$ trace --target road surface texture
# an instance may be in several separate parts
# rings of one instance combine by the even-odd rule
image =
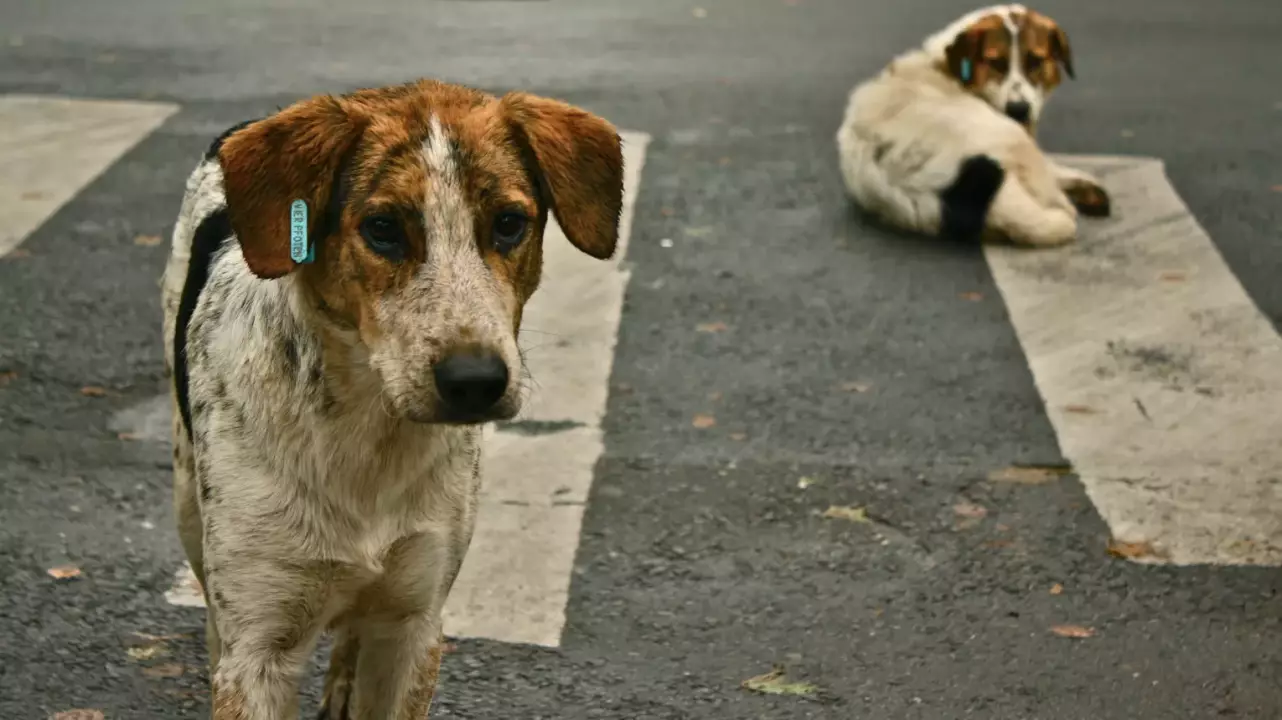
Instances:
[[[555,560],[539,578],[476,571],[481,591],[514,583],[552,610],[527,623],[520,608],[496,613],[462,607],[452,622],[479,629],[453,641],[432,717],[667,720],[677,718],[990,719],[996,720],[1275,720],[1282,716],[1282,485],[1275,451],[1253,444],[1221,484],[1214,452],[1268,434],[1282,443],[1279,405],[1262,404],[1247,415],[1211,401],[1195,414],[1238,419],[1198,435],[1170,435],[1170,463],[1162,461],[1162,432],[1133,443],[1139,496],[1084,466],[1107,454],[1097,440],[1137,423],[1074,401],[1054,338],[1082,337],[1115,350],[1120,368],[1161,376],[1162,392],[1195,388],[1198,399],[1277,394],[1277,362],[1240,388],[1233,368],[1258,357],[1275,358],[1282,318],[1282,4],[1260,0],[1047,1],[1038,7],[1065,25],[1073,42],[1077,78],[1052,101],[1042,129],[1043,144],[1059,153],[1157,158],[1116,164],[1119,219],[1086,225],[1088,238],[1122,249],[1109,267],[1148,267],[1124,248],[1161,248],[1166,231],[1199,259],[1193,267],[1150,267],[1155,283],[1217,279],[1219,329],[1181,330],[1187,352],[1118,345],[1120,330],[1148,317],[1097,312],[1107,289],[1083,291],[1081,313],[1038,306],[1026,263],[1001,252],[907,238],[876,228],[851,210],[841,192],[833,139],[850,86],[970,7],[956,0],[273,0],[0,2],[0,719],[31,719],[81,707],[101,710],[108,719],[208,716],[201,608],[183,604],[173,588],[183,556],[171,523],[158,281],[186,176],[211,138],[232,124],[313,93],[393,83],[429,74],[495,91],[524,88],[588,106],[637,140],[628,251],[618,266],[583,266],[619,283],[614,309],[593,318],[604,409],[583,424],[534,423],[523,430],[553,449],[556,433],[583,426],[590,436],[584,469],[566,491],[570,532],[539,535]],[[741,687],[780,666],[782,695]],[[1160,426],[1166,408],[1134,396],[1137,411]],[[556,344],[560,333],[532,327],[524,342]],[[1124,392],[1158,391],[1123,373]],[[1194,343],[1198,332],[1226,332],[1224,343]],[[314,704],[318,677],[308,677],[305,710]],[[1044,267],[1059,303],[1073,302]],[[494,478],[495,487],[520,487],[525,478]]]

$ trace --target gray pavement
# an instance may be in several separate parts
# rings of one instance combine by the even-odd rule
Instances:
[[[606,443],[586,512],[560,649],[461,639],[447,656],[434,718],[801,718],[1143,720],[1282,717],[1282,572],[1275,568],[1140,566],[1108,555],[1108,530],[1071,473],[1037,485],[988,481],[990,473],[1019,463],[1055,467],[1065,462],[982,252],[892,235],[864,224],[843,200],[831,141],[851,85],[970,6],[953,0],[467,1],[219,2],[215,11],[163,0],[0,2],[0,91],[177,102],[183,108],[25,240],[22,256],[0,258],[0,719],[43,718],[72,707],[99,708],[110,718],[195,718],[207,713],[200,611],[163,600],[182,553],[170,525],[168,449],[118,437],[110,418],[162,389],[158,288],[165,248],[134,244],[137,234],[169,235],[186,175],[210,138],[225,127],[305,95],[433,75],[496,90],[521,87],[583,104],[627,128],[652,134],[627,261],[631,267],[605,425]],[[1277,327],[1282,312],[1282,65],[1276,61],[1282,4],[1254,1],[1139,0],[1092,4],[1050,0],[1038,6],[1069,29],[1078,72],[1049,108],[1042,141],[1055,152],[1157,156],[1247,291]],[[776,664],[819,690],[810,697],[764,696],[739,687]],[[830,506],[867,506],[871,523],[836,521],[820,516]],[[1074,641],[1049,632],[1061,624],[1092,628],[1095,636]],[[45,570],[72,562],[81,578],[54,581]],[[715,415],[715,427],[693,427],[695,414]],[[84,385],[105,387],[106,397],[83,396]],[[724,332],[698,332],[702,323],[725,323]]]

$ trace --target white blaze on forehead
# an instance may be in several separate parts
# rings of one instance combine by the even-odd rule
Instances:
[[[423,200],[424,223],[427,233],[429,256],[433,251],[447,247],[464,246],[470,247],[472,234],[471,211],[467,204],[457,157],[454,151],[453,138],[437,116],[433,115],[430,120],[428,137],[422,144],[421,152],[426,172],[425,196]]]

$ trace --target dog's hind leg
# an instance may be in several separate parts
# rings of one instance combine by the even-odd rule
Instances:
[[[1087,172],[1064,166],[1057,163],[1052,163],[1052,170],[1057,184],[1081,214],[1092,217],[1108,217],[1111,213],[1111,199],[1099,180]]]
[[[1012,175],[1003,184],[995,197],[989,212],[988,226],[1016,245],[1048,247],[1070,243],[1076,239],[1076,216],[1071,206],[1061,207],[1047,207],[1039,202],[1030,194],[1017,177]]]
[[[979,240],[985,227],[989,211],[1004,181],[1006,173],[997,161],[985,155],[977,155],[966,159],[961,165],[954,181],[940,193],[940,221],[939,234],[944,238],[970,242]]]

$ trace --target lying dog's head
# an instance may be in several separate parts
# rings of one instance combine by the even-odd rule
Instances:
[[[1071,79],[1074,75],[1071,48],[1066,33],[1050,18],[1020,5],[1000,5],[973,12],[960,19],[931,41],[942,48],[942,60],[947,71],[965,88],[1030,130],[1034,130],[1045,102],[1061,81],[1061,67]]]
[[[519,410],[522,363],[516,340],[524,305],[540,282],[543,233],[550,209],[572,244],[594,258],[610,258],[615,250],[622,199],[622,160],[619,135],[607,121],[561,102],[521,93],[496,97],[454,85],[426,82],[306,100],[230,135],[219,149],[229,216],[249,269],[260,278],[273,279],[293,273],[324,316],[358,335],[395,414],[422,422],[475,422],[512,417]],[[291,204],[300,199],[307,203],[314,262],[298,265],[291,257]]]

